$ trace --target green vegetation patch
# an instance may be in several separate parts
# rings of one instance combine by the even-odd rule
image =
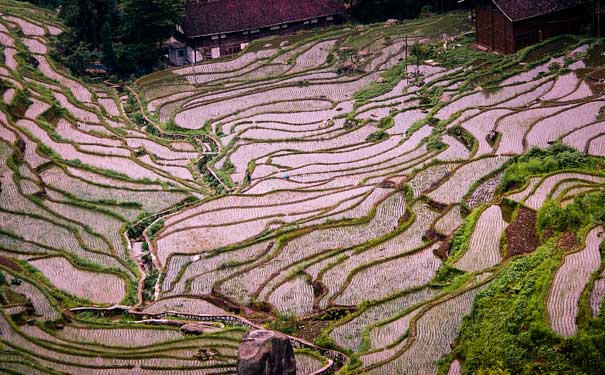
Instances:
[[[547,230],[558,232],[578,232],[581,228],[596,224],[603,225],[605,222],[605,191],[601,190],[596,192],[586,194],[574,198],[574,203],[561,208],[559,203],[554,201],[547,201],[538,212],[537,225],[537,229],[541,233]]]
[[[531,255],[515,260],[484,290],[476,297],[472,314],[465,319],[453,355],[464,360],[464,374],[600,374],[605,366],[605,318],[603,314],[580,329],[576,336],[568,338],[559,337],[551,330],[547,320],[545,300],[554,274],[561,259],[561,254],[550,241]],[[443,366],[440,373],[446,373],[447,369]]]
[[[509,191],[521,186],[529,176],[549,173],[565,169],[583,169],[592,170],[603,167],[603,161],[561,143],[557,142],[547,149],[543,149],[533,148],[528,152],[522,156],[516,157],[505,171],[501,183],[501,189],[505,191]]]
[[[366,141],[371,142],[379,142],[387,139],[389,136],[387,132],[382,129],[368,135],[366,139]]]

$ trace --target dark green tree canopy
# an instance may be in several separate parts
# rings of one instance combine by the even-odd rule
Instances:
[[[122,0],[119,7],[122,21],[122,25],[123,37],[126,42],[141,43],[154,43],[165,38],[170,35],[175,28],[176,24],[183,15],[183,2],[180,0]]]
[[[145,73],[157,66],[161,60],[161,42],[170,37],[177,23],[183,15],[183,0],[56,0],[59,6],[59,15],[71,29],[70,33],[62,35],[57,45],[59,50],[56,57],[77,73],[81,73],[88,61],[98,59],[113,71],[120,74]]]

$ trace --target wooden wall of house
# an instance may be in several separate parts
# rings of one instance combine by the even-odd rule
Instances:
[[[222,39],[219,35],[214,37],[208,36],[187,40],[188,45],[201,51],[205,59],[210,58],[210,51],[219,47],[221,57],[239,52],[242,44],[250,43],[251,41],[266,37],[278,35],[288,35],[301,31],[318,27],[326,27],[331,26],[340,21],[339,17],[333,17],[329,21],[325,16],[316,20],[318,22],[304,21],[288,24],[286,28],[280,26],[279,28],[269,28],[271,27],[262,28],[255,32],[248,31],[247,33],[242,32],[226,34]]]
[[[491,49],[493,45],[492,41],[493,27],[492,19],[493,7],[488,5],[479,5],[476,9],[475,15],[476,23],[476,41],[478,45]]]
[[[514,43],[514,36],[513,23],[496,7],[491,4],[483,4],[476,7],[476,31],[477,44],[490,50],[502,53],[513,53],[515,48]]]
[[[591,21],[590,14],[586,13],[584,8],[578,7],[578,8],[515,22],[514,27],[515,50],[519,50],[532,44],[538,43],[552,37],[563,34],[576,34],[581,32],[584,27]]]
[[[535,44],[552,37],[566,33],[577,34],[590,22],[591,15],[584,8],[580,7],[529,19],[512,22],[496,7],[490,3],[476,6],[476,38],[477,44],[492,51],[508,54],[513,53],[525,47]]]

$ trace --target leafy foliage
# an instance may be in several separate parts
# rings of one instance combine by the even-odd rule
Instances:
[[[564,338],[554,333],[549,326],[546,314],[545,300],[554,274],[561,261],[561,254],[555,246],[556,240],[556,236],[531,255],[515,260],[477,297],[472,313],[463,323],[455,355],[464,359],[464,373],[494,374],[600,374],[605,366],[605,313],[594,319],[586,317],[584,323],[580,322],[578,334],[572,337]],[[547,201],[538,213],[538,231],[552,230],[554,233],[568,231],[578,232],[585,228],[605,223],[605,191],[601,190],[576,197],[573,204],[561,209],[557,201]],[[520,158],[513,166],[519,180],[526,173],[555,169],[595,165],[597,161],[585,155],[561,145],[556,145],[547,150],[534,150]],[[547,165],[540,167],[536,166],[536,160],[544,161]]]
[[[547,325],[544,301],[549,286],[549,282],[557,263],[553,258],[550,248],[544,246],[538,252],[515,261],[483,291],[477,296],[471,315],[464,320],[459,338],[458,352],[465,359],[464,368],[467,373],[490,372],[507,370],[516,374],[529,374],[543,366],[534,362],[534,358],[555,354],[553,346],[561,341],[549,329]],[[484,350],[487,346],[491,350]]]
[[[584,168],[589,170],[595,168],[599,163],[597,159],[561,143],[556,143],[547,149],[532,148],[529,152],[517,158],[514,163],[507,168],[502,178],[501,187],[505,192],[522,185],[527,177],[538,174],[544,174],[564,169]]]
[[[366,139],[366,141],[371,142],[379,142],[384,140],[388,138],[389,137],[388,133],[381,129],[375,132],[368,135]]]
[[[573,231],[577,231],[581,228],[593,224],[601,224],[605,223],[605,191],[600,191],[576,197],[573,203],[563,208],[556,202],[548,200],[538,212],[537,229],[542,232],[548,229],[556,232]]]
[[[464,359],[464,372],[471,374],[600,374],[605,366],[605,318],[603,314],[580,329],[577,335],[569,338],[560,337],[553,332],[548,325],[544,300],[548,292],[550,283],[560,259],[560,255],[550,242],[540,248],[533,254],[516,260],[484,290],[477,296],[471,316],[464,319],[455,354]]]
[[[286,334],[294,334],[302,328],[300,323],[297,319],[297,314],[288,312],[286,313],[279,313],[275,319],[268,323],[270,329],[274,330],[279,331]]]
[[[66,24],[71,27],[71,31],[58,37],[56,57],[76,73],[82,73],[90,62],[100,59],[102,63],[115,72],[120,74],[143,73],[148,72],[159,64],[161,57],[160,43],[171,35],[175,25],[183,14],[183,0],[125,0],[115,1],[93,0],[62,0],[59,14]]]
[[[379,82],[374,82],[354,93],[353,98],[358,101],[364,101],[387,93],[395,87],[398,82],[399,82],[407,76],[407,66],[405,62],[402,62],[382,74],[383,81]]]

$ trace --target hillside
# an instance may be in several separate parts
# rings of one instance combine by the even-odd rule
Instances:
[[[605,268],[602,234],[605,217],[605,134],[603,84],[603,44],[594,39],[565,35],[505,57],[474,50],[468,13],[452,13],[390,25],[347,26],[258,41],[233,58],[156,72],[123,87],[76,78],[52,59],[53,38],[66,28],[48,11],[8,0],[0,0],[0,301],[0,370],[5,373],[42,374],[234,374],[237,349],[246,330],[264,325],[293,335],[299,374],[318,374],[337,369],[342,374],[516,374],[520,373],[597,374],[603,371]]]

